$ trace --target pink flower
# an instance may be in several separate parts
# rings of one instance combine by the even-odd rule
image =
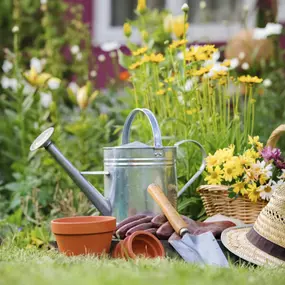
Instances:
[[[269,146],[267,147],[265,147],[261,152],[261,154],[265,161],[267,162],[271,160],[273,160],[273,161],[277,168],[281,169],[285,169],[285,163],[284,159],[281,155],[281,153],[280,149],[276,148],[272,148]]]
[[[261,154],[265,161],[267,162],[273,159],[275,161],[281,159],[281,153],[280,149],[275,148],[271,148],[270,146],[266,147],[261,151]]]

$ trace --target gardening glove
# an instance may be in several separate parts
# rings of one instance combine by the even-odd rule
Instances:
[[[194,235],[198,235],[209,231],[213,233],[213,235],[217,238],[219,238],[223,230],[230,227],[236,226],[233,222],[229,221],[206,222],[203,222],[195,221],[185,216],[182,216],[183,220],[187,223],[188,227],[189,233]],[[160,215],[158,216],[157,216],[152,219],[152,223],[158,228],[156,232],[156,236],[160,239],[169,239],[169,238],[173,239],[178,238],[178,236],[175,232],[170,223],[169,223],[164,215]]]
[[[138,214],[127,218],[118,224],[116,230],[116,237],[123,239],[131,234],[136,231],[141,230],[152,233],[162,240],[168,240],[173,234],[173,238],[178,237],[174,232],[174,230],[171,225],[163,214],[154,216],[149,214]],[[197,235],[210,231],[211,231],[216,238],[220,237],[221,232],[225,229],[236,225],[230,221],[206,222],[198,222],[191,219],[185,216],[182,216],[183,220],[187,223],[190,234]]]
[[[129,217],[125,219],[117,225],[115,235],[118,238],[123,239],[128,236],[132,234],[134,232],[139,230],[143,230],[150,233],[155,234],[157,229],[157,227],[151,222],[154,216],[155,215],[147,214],[136,214],[136,215]]]

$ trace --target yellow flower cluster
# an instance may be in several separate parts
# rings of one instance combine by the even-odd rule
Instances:
[[[247,76],[242,76],[238,77],[238,81],[244,83],[252,84],[254,83],[258,84],[256,83],[260,83],[264,80],[256,76],[253,76],[253,77],[249,75],[245,75]]]
[[[148,62],[159,63],[165,60],[164,56],[160,53],[157,54],[153,53],[149,55],[145,55],[143,58],[144,62]]]
[[[207,67],[202,67],[199,69],[190,70],[188,73],[193,76],[201,76],[209,72],[212,67],[213,66],[205,66]]]
[[[188,52],[186,53],[185,58],[186,61],[201,61],[210,60],[212,57],[213,53],[217,51],[217,47],[216,49],[214,45],[205,45],[201,46],[191,46]]]
[[[145,47],[144,47],[137,49],[137,50],[132,52],[133,57],[134,56],[138,56],[144,54],[147,50],[149,48]]]
[[[159,95],[164,95],[165,94],[165,90],[161,89],[157,91],[156,94]]]
[[[192,108],[194,109],[186,110],[186,114],[188,115],[192,115],[198,112],[199,110],[196,108]]]
[[[174,49],[184,45],[187,43],[187,40],[183,40],[185,39],[181,40],[177,40],[172,42],[169,46],[170,49]]]
[[[129,68],[131,70],[133,70],[148,62],[159,63],[165,60],[164,56],[160,53],[157,54],[153,53],[149,55],[144,55],[142,59],[130,65]],[[139,52],[139,50],[136,51]],[[141,50],[140,52],[142,52]]]
[[[249,136],[248,144],[251,146],[242,155],[234,155],[235,146],[231,145],[226,148],[217,150],[213,155],[210,154],[206,159],[206,175],[205,179],[209,184],[224,185],[228,185],[234,193],[243,195],[247,194],[251,201],[256,202],[260,197],[260,193],[266,191],[269,182],[271,175],[272,177],[271,165],[260,159],[260,151],[263,146],[263,144],[259,142],[259,137],[257,136],[253,137]]]

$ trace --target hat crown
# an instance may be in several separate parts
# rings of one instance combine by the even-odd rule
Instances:
[[[253,227],[256,232],[263,237],[268,240],[275,244],[285,248],[285,183],[283,185],[277,188],[274,192],[268,204],[263,208],[258,217]]]

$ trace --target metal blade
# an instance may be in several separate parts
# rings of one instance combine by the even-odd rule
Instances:
[[[227,260],[224,254],[215,238],[211,232],[207,232],[199,235],[191,235],[186,232],[180,240],[169,240],[170,243],[182,257],[185,261],[190,262],[199,263],[223,267],[228,267],[229,265]]]

